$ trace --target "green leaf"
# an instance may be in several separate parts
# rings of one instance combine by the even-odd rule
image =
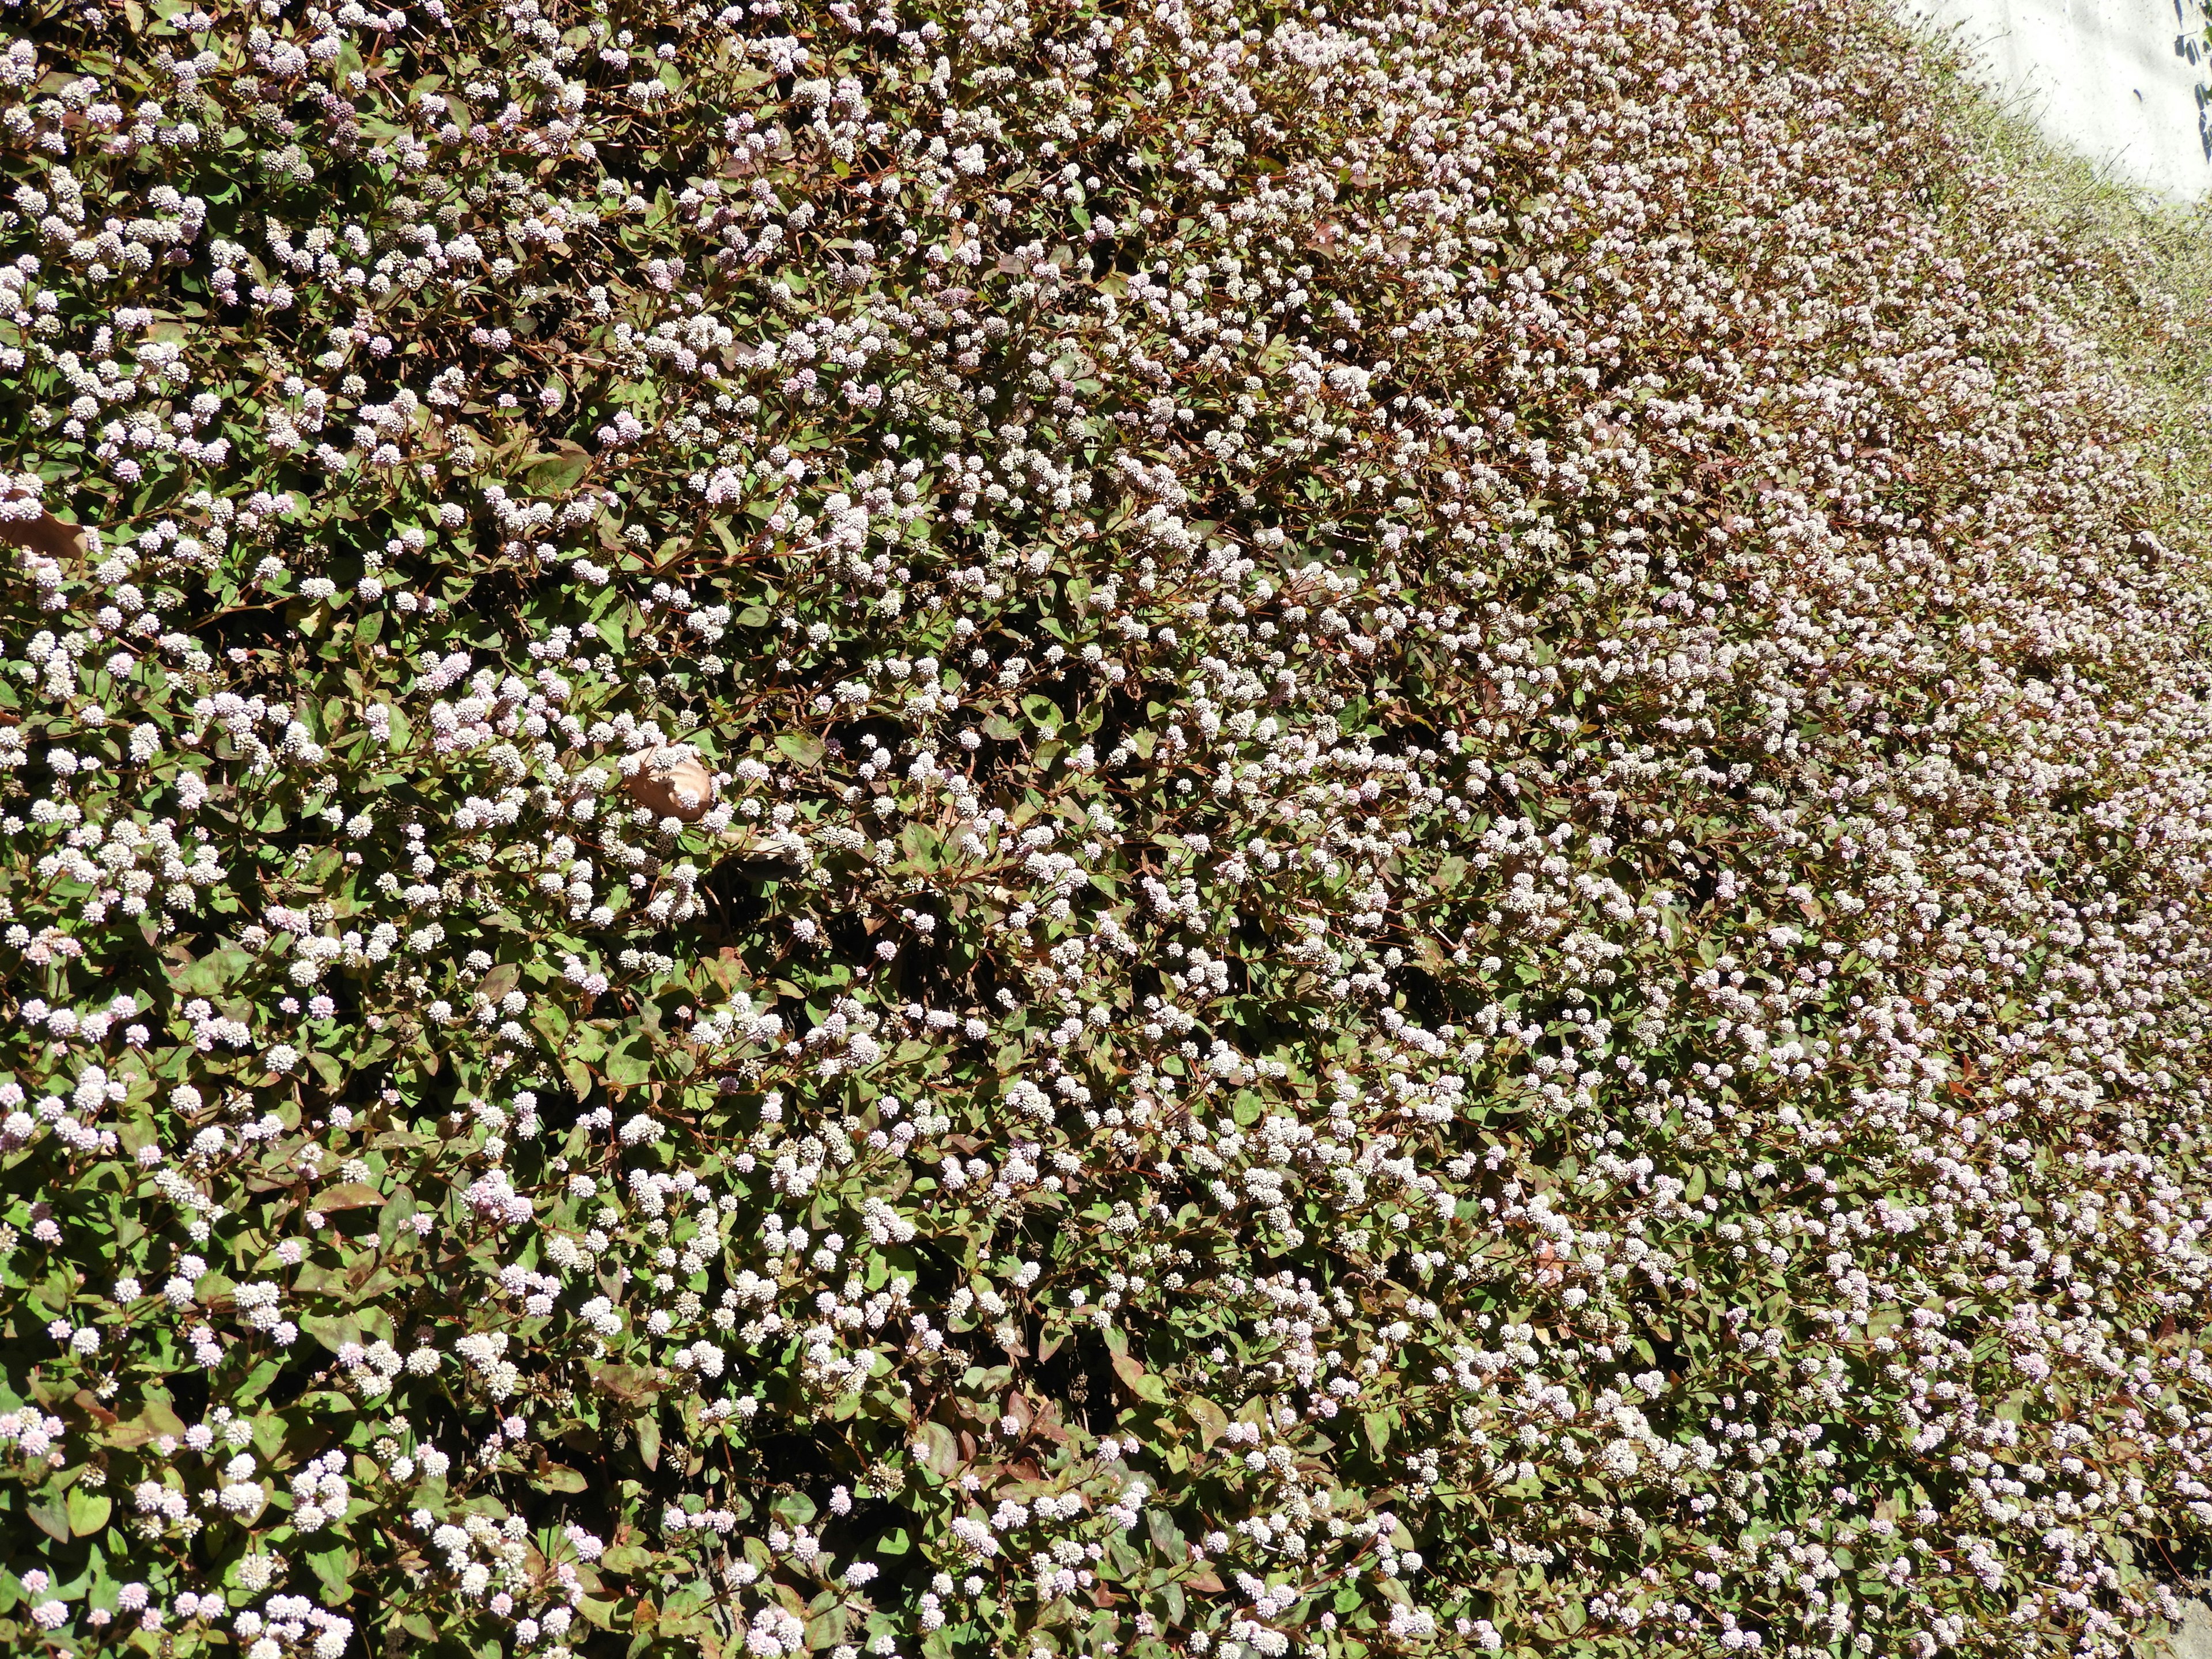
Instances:
[[[937,836],[924,824],[910,823],[898,836],[898,845],[907,860],[924,870],[933,869],[939,863],[942,849]]]
[[[916,1437],[920,1462],[941,1479],[949,1480],[962,1468],[964,1461],[960,1455],[957,1438],[951,1429],[943,1424],[932,1421],[922,1425]]]
[[[311,1571],[323,1588],[325,1605],[338,1605],[349,1601],[354,1594],[353,1577],[359,1565],[358,1558],[351,1549],[342,1545],[308,1553],[306,1558]]]
[[[159,1390],[149,1391],[138,1415],[110,1426],[100,1437],[106,1445],[122,1449],[133,1449],[165,1435],[181,1438],[187,1427],[173,1409],[169,1395]]]
[[[823,741],[811,734],[787,732],[779,734],[775,738],[775,746],[793,764],[810,768],[817,764],[826,751]]]
[[[633,1087],[644,1084],[651,1076],[653,1045],[651,1036],[641,1029],[634,1028],[626,1032],[608,1049],[602,1062],[602,1070],[609,1083],[623,1087]]]
[[[386,1194],[363,1182],[345,1182],[326,1188],[313,1195],[310,1206],[319,1212],[328,1213],[363,1207],[380,1207],[387,1202]]]
[[[169,982],[180,996],[215,999],[224,995],[252,966],[254,958],[243,950],[224,946],[168,969]]]
[[[1365,1436],[1370,1448],[1377,1457],[1386,1456],[1397,1425],[1397,1413],[1393,1411],[1379,1411],[1364,1413],[1363,1422]]]
[[[77,1486],[66,1493],[65,1510],[69,1533],[79,1538],[89,1536],[100,1531],[107,1526],[112,1507],[112,1499],[105,1492],[88,1492]]]
[[[559,441],[546,449],[525,459],[521,477],[525,486],[534,493],[563,495],[574,489],[591,466],[590,453],[572,441]]]
[[[806,1620],[805,1630],[806,1643],[811,1651],[820,1652],[837,1645],[843,1641],[846,1632],[846,1610],[841,1602],[833,1601],[832,1604],[821,1609]]]
[[[660,1391],[661,1385],[654,1373],[626,1364],[605,1364],[598,1366],[592,1372],[593,1384],[599,1391],[617,1400],[634,1404],[647,1401]]]
[[[1185,1401],[1185,1407],[1193,1422],[1200,1428],[1202,1444],[1212,1446],[1226,1431],[1229,1420],[1222,1407],[1212,1401],[1203,1396],[1192,1396]]]
[[[539,1468],[532,1476],[532,1484],[545,1491],[575,1494],[588,1491],[590,1483],[586,1475],[575,1468],[559,1464],[549,1463]]]
[[[1180,1566],[1185,1562],[1187,1553],[1185,1537],[1170,1511],[1156,1506],[1148,1508],[1144,1511],[1148,1534],[1161,1559],[1172,1566]]]
[[[333,1354],[347,1343],[361,1341],[363,1334],[361,1320],[352,1315],[304,1314],[297,1320],[300,1328]]]
[[[388,1252],[398,1240],[400,1230],[417,1212],[417,1204],[412,1189],[402,1185],[388,1198],[379,1218],[378,1236],[380,1244]]]
[[[40,1529],[57,1543],[67,1544],[72,1537],[65,1496],[58,1494],[27,1506],[28,1517]]]
[[[1170,1581],[1162,1586],[1158,1593],[1160,1609],[1165,1622],[1171,1626],[1182,1624],[1187,1610],[1186,1593],[1180,1583]]]
[[[1126,1387],[1139,1398],[1154,1404],[1165,1405],[1170,1403],[1170,1397],[1164,1385],[1158,1376],[1150,1373],[1138,1359],[1124,1352],[1112,1355],[1112,1366]]]

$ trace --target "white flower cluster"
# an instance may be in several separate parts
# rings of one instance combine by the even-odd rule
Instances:
[[[2205,447],[2165,387],[2204,378],[2187,313],[1978,166],[1885,13],[1709,4],[880,3],[206,3],[51,10],[0,51],[0,356],[19,440],[0,484],[0,1150],[4,1478],[27,1641],[241,1645],[255,1659],[444,1641],[569,1658],[617,1638],[756,1652],[1462,1653],[1596,1644],[1654,1654],[2110,1654],[2173,1606],[2164,1573],[2212,1528],[2212,1235],[2204,538],[2185,513]]]

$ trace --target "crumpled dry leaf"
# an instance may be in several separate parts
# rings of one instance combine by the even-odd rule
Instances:
[[[84,551],[82,526],[60,520],[49,512],[43,512],[34,520],[0,520],[0,539],[51,558],[58,559],[80,556]]]
[[[34,474],[26,473],[17,477],[0,473],[0,541],[55,560],[80,556],[88,550],[82,526],[61,520],[38,505],[43,482]]]
[[[714,797],[714,777],[696,758],[687,755],[673,763],[656,766],[656,759],[668,751],[646,749],[626,758],[623,787],[633,800],[651,809],[659,818],[674,817],[686,823],[696,822],[711,808]]]

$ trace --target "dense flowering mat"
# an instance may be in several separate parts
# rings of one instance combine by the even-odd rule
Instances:
[[[2172,1601],[2208,1523],[2204,590],[2171,416],[2108,371],[2081,318],[2135,299],[2124,274],[2026,231],[1934,118],[1931,87],[1879,26],[1845,9],[1676,3],[823,5],[11,3],[0,54],[0,344],[8,571],[0,591],[0,1643],[21,1655],[2112,1655]]]

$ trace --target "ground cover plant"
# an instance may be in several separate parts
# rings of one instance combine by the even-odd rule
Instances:
[[[1785,4],[827,4],[19,3],[0,44],[0,1642],[21,1654],[1030,1654],[2115,1655],[2172,1611],[2212,1521],[2212,1361],[2206,1357],[2206,605],[2184,496],[2206,451],[2197,387],[2139,386],[2098,331],[2113,306],[2179,363],[2194,319],[2145,302],[2120,259],[2039,228],[1945,125],[1940,86],[1878,15]]]

